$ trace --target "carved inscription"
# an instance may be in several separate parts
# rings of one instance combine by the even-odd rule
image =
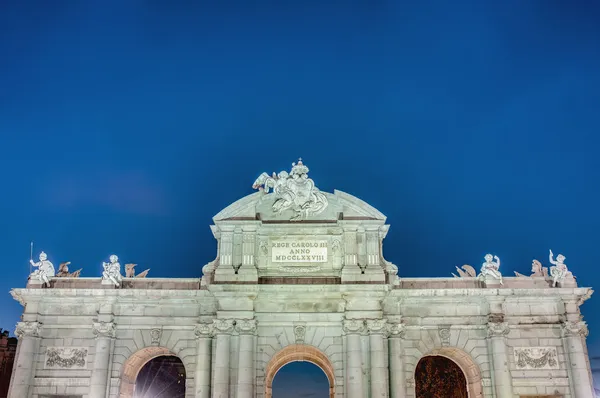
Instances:
[[[327,241],[323,240],[271,240],[271,250],[272,262],[277,263],[320,263],[327,262],[328,256],[328,248]]]
[[[45,368],[66,369],[81,369],[86,368],[86,363],[88,352],[88,348],[84,347],[48,347],[46,353]]]
[[[557,350],[555,347],[514,347],[514,356],[517,369],[531,370],[542,369],[559,369]]]

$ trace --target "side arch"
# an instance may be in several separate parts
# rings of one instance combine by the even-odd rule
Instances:
[[[309,362],[319,367],[325,374],[329,382],[329,394],[330,398],[334,398],[335,394],[335,377],[333,365],[327,356],[320,350],[314,346],[298,344],[294,344],[286,347],[276,353],[271,359],[267,365],[265,373],[265,398],[272,398],[272,386],[274,378],[278,371],[285,365],[291,362],[304,361]]]
[[[133,396],[136,379],[140,371],[145,364],[156,357],[163,356],[178,356],[174,353],[165,347],[152,346],[141,349],[132,354],[123,364],[119,390],[119,398],[132,398]],[[190,379],[188,375],[188,370],[186,367],[186,378]],[[186,366],[184,362],[184,367]]]
[[[466,378],[468,394],[469,398],[483,398],[483,388],[481,371],[478,365],[474,361],[469,354],[457,348],[451,347],[435,348],[420,358],[431,356],[441,356],[451,360],[458,365]],[[412,376],[414,378],[416,371],[416,366]]]

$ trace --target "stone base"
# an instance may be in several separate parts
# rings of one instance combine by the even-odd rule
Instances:
[[[500,282],[500,280],[488,275],[489,276],[482,277],[482,280],[486,288],[499,288],[503,286]]]
[[[257,270],[254,266],[246,265],[242,266],[238,269],[237,274],[232,266],[225,266],[221,265],[214,271],[214,281],[222,283],[225,282],[237,283],[242,282],[251,282],[258,283],[258,274]]]
[[[101,282],[102,288],[107,289],[112,289],[110,288],[116,289],[117,287],[111,280],[107,279],[102,279]]]
[[[365,283],[369,282],[380,283],[385,283],[385,273],[383,269],[379,266],[367,266],[363,272],[358,265],[347,265],[342,269],[341,276],[341,283]]]

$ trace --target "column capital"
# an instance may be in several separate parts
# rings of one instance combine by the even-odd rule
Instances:
[[[364,332],[365,328],[365,323],[364,319],[344,319],[343,322],[343,330],[345,334],[360,334]]]
[[[116,324],[113,322],[94,322],[92,326],[95,337],[98,338],[104,337],[105,338],[115,338],[116,334]]]
[[[213,337],[214,333],[214,324],[212,323],[200,323],[195,325],[194,329],[194,333],[197,339],[202,338],[209,338]]]
[[[387,337],[388,332],[387,325],[387,320],[385,319],[368,319],[367,321],[366,319],[366,324],[368,332],[372,335],[377,334],[383,335]]]
[[[510,331],[510,327],[508,323],[506,322],[488,322],[487,327],[488,337],[503,337],[507,335]]]
[[[247,319],[238,319],[235,323],[235,330],[241,335],[255,335],[257,330],[257,321],[254,319],[251,320]]]
[[[41,333],[42,323],[35,321],[31,322],[29,321],[27,322],[18,322],[16,325],[15,334],[19,339],[23,337],[40,337]]]
[[[406,329],[404,323],[400,322],[392,322],[388,321],[387,325],[388,333],[390,338],[403,338],[405,337]]]
[[[565,321],[562,325],[562,336],[565,337],[577,336],[586,337],[588,336],[589,332],[587,325],[584,321]]]
[[[214,334],[230,334],[233,332],[234,328],[235,321],[232,319],[214,319],[213,322]]]

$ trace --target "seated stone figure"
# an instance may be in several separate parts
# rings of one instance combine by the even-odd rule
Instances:
[[[31,273],[30,277],[35,278],[40,281],[46,286],[49,287],[50,285],[50,278],[55,277],[55,270],[53,264],[47,260],[47,256],[45,252],[42,251],[39,256],[39,262],[34,262],[31,258],[30,262],[33,267],[37,267],[38,269]]]
[[[102,276],[103,280],[109,280],[116,286],[120,286],[122,281],[121,268],[120,264],[117,256],[113,254],[109,258],[109,263],[104,262],[102,263],[103,267],[103,271]]]
[[[549,259],[550,263],[554,265],[550,267],[550,274],[553,279],[553,287],[556,287],[558,283],[562,284],[565,278],[569,273],[568,269],[564,261],[566,258],[564,255],[560,254],[556,257],[556,261],[554,260],[554,256],[552,250],[550,250],[549,255]]]
[[[485,261],[482,265],[480,272],[480,277],[485,280],[486,276],[490,276],[495,279],[499,280],[500,284],[503,285],[502,275],[499,270],[500,266],[500,260],[498,256],[492,256],[492,254],[485,254]],[[496,262],[492,261],[495,258]]]

